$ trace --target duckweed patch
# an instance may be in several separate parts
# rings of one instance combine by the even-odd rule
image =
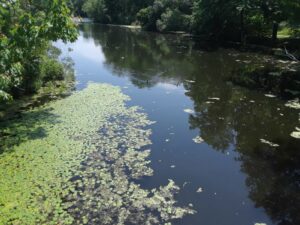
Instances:
[[[295,109],[300,109],[300,104],[299,99],[296,99],[289,101],[284,105],[287,107]]]
[[[267,144],[268,145],[272,147],[279,147],[279,145],[270,141],[264,139],[260,139],[261,143]]]
[[[198,136],[197,135],[194,139],[193,137],[193,141],[197,144],[200,144],[204,142],[204,139],[202,137]]]
[[[67,98],[55,101],[25,113],[19,118],[1,124],[2,136],[0,163],[0,224],[102,224],[171,224],[172,220],[194,212],[190,207],[177,207],[174,195],[180,190],[171,179],[166,186],[151,190],[143,189],[134,181],[146,176],[151,176],[153,172],[149,165],[148,157],[151,151],[146,148],[151,142],[149,138],[152,131],[146,128],[151,123],[138,107],[126,107],[125,104],[129,97],[121,93],[120,89],[107,84],[90,84],[85,90],[75,93]]]
[[[293,137],[297,139],[300,139],[300,128],[296,127],[296,131],[292,132],[291,135]]]
[[[190,114],[194,114],[196,112],[194,110],[190,109],[184,109],[184,112]]]

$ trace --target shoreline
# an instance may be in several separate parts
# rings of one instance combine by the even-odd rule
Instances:
[[[47,83],[36,92],[38,93],[28,94],[15,99],[10,102],[4,103],[0,103],[0,123],[6,120],[8,120],[14,117],[20,113],[39,107],[49,102],[54,100],[61,99],[72,94],[74,89],[75,82],[71,82],[63,80],[64,81],[52,81]],[[0,135],[1,137],[1,132]]]
[[[104,25],[108,26],[117,27],[121,27],[125,28],[134,29],[142,30],[142,27],[139,25],[125,25],[111,24],[104,24],[93,22],[96,24]]]
[[[228,40],[222,41],[217,41],[212,39],[207,35],[199,35],[190,33],[183,31],[170,31],[164,32],[143,30],[141,26],[139,25],[112,24],[107,24],[99,23],[87,18],[82,18],[83,21],[78,23],[91,23],[106,26],[125,28],[142,31],[156,33],[156,34],[175,35],[180,36],[184,38],[188,38],[200,43],[207,43],[207,46],[216,47],[232,48],[241,51],[258,52],[276,57],[286,57],[287,60],[292,60],[288,58],[288,56],[285,51],[285,48],[293,53],[295,50],[297,54],[296,57],[299,58],[300,52],[300,38],[280,38],[274,43],[271,42],[271,39],[254,37],[249,37],[249,41],[245,44],[241,44],[241,42],[237,41],[232,41]]]

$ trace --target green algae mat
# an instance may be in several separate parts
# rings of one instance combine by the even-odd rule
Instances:
[[[142,189],[135,181],[147,176],[151,176],[153,172],[149,166],[150,140],[151,131],[148,126],[152,124],[140,107],[127,107],[125,102],[130,100],[128,96],[124,95],[119,88],[105,84],[89,84],[86,89],[76,92],[69,97],[51,102],[46,105],[26,112],[18,118],[5,121],[0,124],[2,136],[0,146],[1,150],[0,161],[0,224],[16,224],[20,225],[45,224],[140,224],[172,224],[173,220],[195,212],[188,207],[178,207],[174,198],[179,189],[171,179],[168,185],[151,190]]]

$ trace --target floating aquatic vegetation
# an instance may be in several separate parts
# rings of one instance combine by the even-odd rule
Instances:
[[[184,80],[188,83],[195,83],[197,81],[191,80]]]
[[[268,145],[272,147],[279,147],[279,145],[277,144],[264,139],[260,139],[261,142]]]
[[[203,192],[203,188],[201,187],[199,187],[196,192],[198,193],[202,193]]]
[[[289,101],[284,105],[287,107],[296,109],[300,109],[300,103],[299,99],[296,99]]]
[[[190,207],[176,207],[174,196],[180,189],[172,181],[166,186],[151,190],[142,189],[134,180],[147,176],[151,176],[153,172],[149,165],[149,150],[140,150],[152,143],[149,138],[151,131],[145,128],[151,123],[138,107],[126,107],[125,102],[130,98],[121,93],[119,88],[102,84],[90,84],[85,90],[75,93],[67,98],[55,101],[43,106],[24,113],[20,119],[12,120],[2,123],[3,132],[10,134],[1,142],[2,153],[0,157],[0,224],[101,224],[171,224],[172,220],[194,212]]]
[[[196,112],[194,110],[190,109],[184,109],[184,113],[185,112],[189,114],[194,114]]]
[[[204,139],[202,137],[198,136],[197,135],[194,139],[193,137],[193,141],[198,144],[200,144],[204,142]]]
[[[293,137],[297,139],[300,139],[300,128],[296,127],[296,131],[292,132],[291,135]]]
[[[220,101],[219,100],[221,99],[217,97],[210,97],[207,99],[212,100]]]
[[[191,182],[184,182],[183,184],[183,188],[190,183]]]
[[[276,96],[277,95],[269,94],[265,94],[265,96],[271,98],[275,98]]]

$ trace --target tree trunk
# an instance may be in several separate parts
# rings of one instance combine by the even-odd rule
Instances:
[[[275,41],[277,40],[278,29],[279,27],[278,23],[275,21],[273,23],[272,36],[272,40]]]
[[[241,34],[240,32],[241,38],[240,36],[241,40],[241,45],[244,47],[246,44],[247,35],[246,37],[245,19],[245,10],[244,6],[241,10],[240,17],[240,30]]]
[[[240,41],[242,46],[243,46],[247,43],[244,42],[246,41],[245,34],[245,29],[244,18],[245,10],[244,7],[241,11],[240,16],[240,39],[241,39]]]

